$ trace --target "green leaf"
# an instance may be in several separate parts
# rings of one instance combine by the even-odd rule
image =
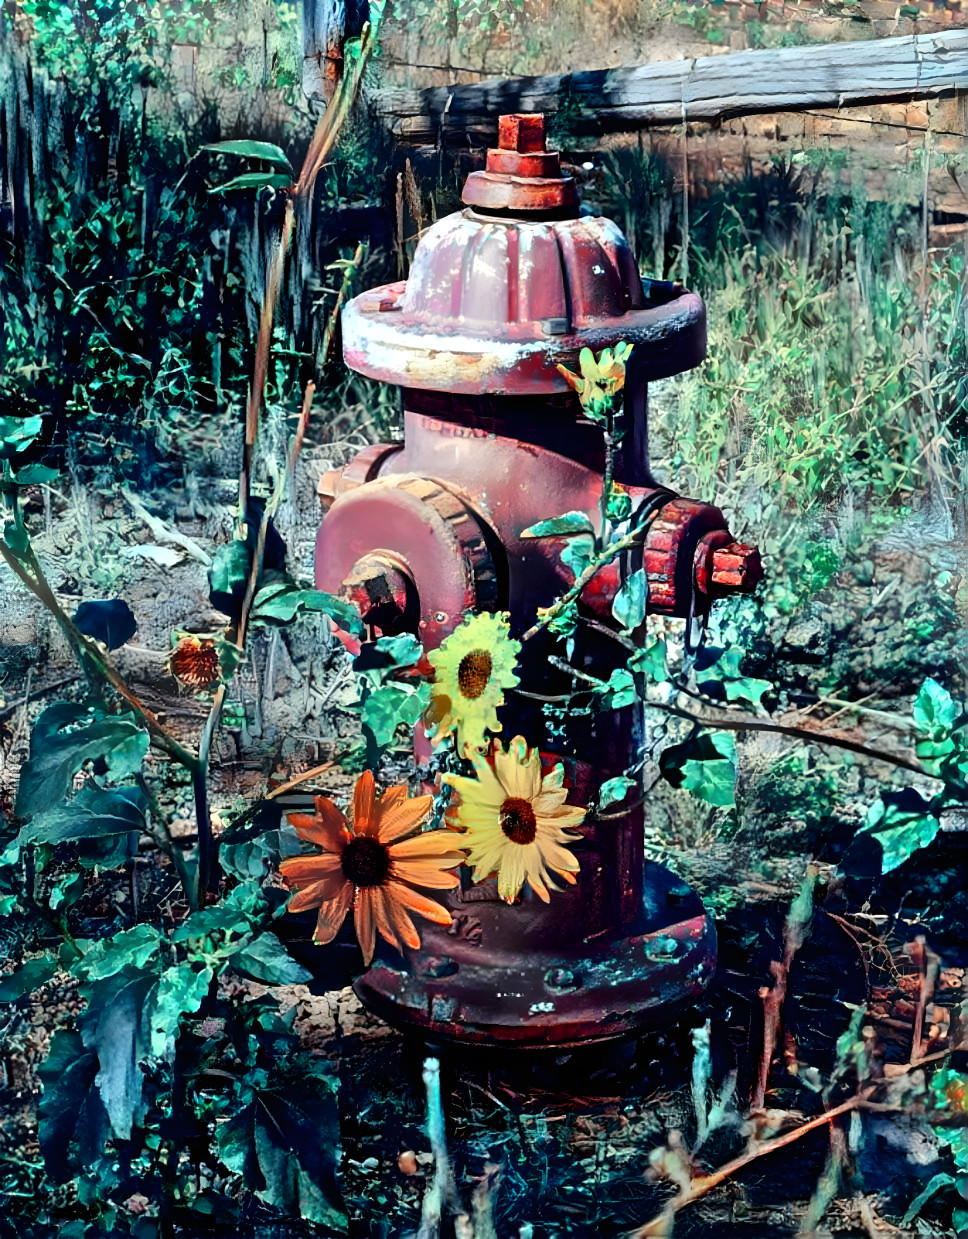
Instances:
[[[60,471],[38,462],[31,462],[16,470],[13,476],[13,481],[18,485],[40,485],[52,482],[60,476]]]
[[[581,534],[572,537],[561,550],[560,557],[563,564],[570,568],[576,580],[583,574],[591,562],[595,553],[595,540],[591,535]]]
[[[20,518],[4,523],[3,532],[4,541],[12,553],[19,559],[24,559],[30,547],[29,537]]]
[[[660,755],[659,765],[663,775],[674,787],[681,787],[708,803],[720,806],[728,806],[734,804],[735,770],[735,741],[731,735],[702,733],[679,745],[671,746]]]
[[[8,459],[27,449],[36,439],[43,429],[43,417],[35,415],[22,418],[18,417],[0,416],[0,459]]]
[[[231,140],[218,143],[203,145],[201,149],[224,155],[260,159],[287,170],[291,178],[293,170],[290,162],[281,147],[273,143],[253,140]]]
[[[289,188],[292,183],[292,176],[279,173],[271,173],[253,172],[239,175],[231,180],[209,189],[208,193],[217,195],[249,189],[260,189],[264,188],[281,189]]]
[[[224,870],[231,876],[241,881],[255,880],[260,881],[265,879],[279,863],[280,856],[278,842],[278,831],[272,830],[253,838],[234,843],[222,842],[219,851],[219,859]]]
[[[230,966],[235,970],[257,981],[270,985],[303,984],[312,979],[312,974],[292,959],[276,935],[265,931],[229,959]]]
[[[285,583],[275,583],[261,589],[256,595],[251,614],[253,621],[270,621],[291,622],[300,611],[327,613],[342,629],[358,635],[363,634],[363,626],[359,614],[351,605],[332,595],[315,589],[301,589]]]
[[[935,740],[944,740],[953,728],[955,723],[964,710],[961,703],[954,700],[949,692],[933,679],[928,677],[923,683],[914,704],[913,711],[915,721],[919,728]]]
[[[183,1015],[197,1013],[205,999],[214,975],[213,968],[206,966],[197,971],[187,964],[169,966],[162,974],[151,996],[150,1034],[149,1041],[151,1054],[157,1057],[170,1055],[178,1032],[180,1021]]]
[[[61,1183],[73,1177],[81,1167],[97,1163],[103,1155],[108,1133],[108,1118],[94,1083],[98,1068],[97,1054],[85,1047],[79,1033],[60,1028],[53,1036],[47,1057],[36,1073],[44,1089],[38,1107],[39,1142],[47,1173],[54,1182]]]
[[[157,978],[155,973],[127,966],[103,980],[84,982],[78,990],[87,1001],[87,1008],[78,1022],[85,1047],[97,1054],[99,1067],[95,1081],[115,1137],[127,1141],[144,1114],[142,1061],[150,1055],[151,1035],[148,998]]]
[[[15,841],[21,846],[43,843],[59,843],[70,840],[118,835],[131,831],[144,831],[146,824],[147,799],[139,787],[126,787],[115,789],[103,789],[90,782],[83,786],[72,801],[36,814],[21,830]]]
[[[137,628],[137,622],[128,604],[122,599],[82,602],[74,613],[73,622],[82,633],[104,644],[110,649],[116,649],[123,645],[135,635]]]
[[[405,633],[398,636],[380,637],[375,643],[377,650],[388,659],[393,668],[407,668],[415,665],[423,655],[423,646],[417,637],[409,633]]]
[[[665,641],[661,639],[656,639],[644,648],[634,653],[630,659],[629,666],[633,671],[644,673],[649,680],[654,683],[665,681],[669,679],[669,671],[667,661],[667,647]]]
[[[250,555],[245,542],[235,539],[217,548],[212,565],[208,572],[211,592],[231,595],[236,588],[244,586],[250,571]]]
[[[0,977],[0,1003],[7,1003],[15,1001],[27,994],[31,993],[47,983],[58,970],[60,965],[56,958],[45,952],[42,956],[29,960],[20,968],[14,972]]]
[[[591,521],[585,512],[578,511],[571,511],[562,515],[541,521],[522,531],[520,537],[525,538],[535,538],[551,536],[569,536],[577,534],[594,534],[594,528]]]
[[[684,779],[682,784],[683,788],[710,804],[718,806],[730,806],[734,804],[735,770],[731,762],[723,760],[707,761],[697,761],[687,760],[683,767]]]
[[[723,682],[728,701],[746,700],[755,705],[761,705],[763,694],[773,689],[772,683],[766,680],[750,677],[742,677],[732,680],[727,680]]]
[[[902,1228],[909,1228],[924,1206],[938,1191],[955,1183],[954,1177],[949,1174],[942,1172],[934,1175],[923,1189],[911,1202],[901,1222]]]
[[[52,808],[65,798],[72,785],[73,778],[87,761],[103,761],[107,774],[115,778],[121,778],[139,771],[148,748],[149,735],[131,715],[107,715],[98,707],[72,703],[58,703],[44,710],[34,724],[31,734],[30,757],[21,772],[16,803],[16,814],[22,818],[41,813]]]
[[[362,706],[362,722],[372,733],[376,744],[382,748],[391,743],[400,725],[414,726],[426,708],[430,694],[430,684],[423,682],[417,685],[389,682],[370,692]]]
[[[247,1187],[272,1206],[290,1216],[321,1224],[340,1234],[347,1233],[348,1224],[336,1179],[339,1144],[338,1110],[336,1101],[337,1079],[332,1065],[299,1054],[290,1059],[286,1076],[254,1091],[253,1100],[234,1116],[215,1128],[220,1158],[229,1169],[240,1176]]]
[[[612,804],[621,802],[625,800],[630,790],[637,785],[637,781],[626,776],[616,776],[605,781],[600,787],[598,801],[598,810],[600,811]]]
[[[94,943],[70,970],[84,982],[107,979],[121,972],[127,967],[141,969],[159,953],[164,940],[160,933],[152,925],[140,924],[131,929]]]
[[[74,904],[84,892],[85,885],[83,873],[78,872],[69,875],[55,884],[48,899],[48,905],[52,911],[57,911],[60,907],[68,908]]]
[[[638,569],[623,582],[613,602],[612,615],[625,631],[633,631],[641,625],[645,619],[649,593],[647,576],[644,569]]]
[[[602,709],[615,710],[634,704],[637,697],[633,674],[625,668],[615,668],[611,673],[609,679],[601,691],[603,696]]]
[[[930,809],[930,805],[912,788],[900,793],[887,793],[871,806],[860,833],[869,833],[882,847],[881,873],[885,874],[901,865],[914,853],[932,842],[940,830],[940,820]]]

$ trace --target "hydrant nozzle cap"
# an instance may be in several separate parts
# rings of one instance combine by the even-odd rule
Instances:
[[[470,173],[465,184],[462,196],[464,203],[485,211],[499,211],[525,215],[535,212],[553,212],[577,215],[578,193],[574,178],[562,175],[559,152],[547,150],[545,142],[545,116],[541,113],[502,114],[498,126],[498,147],[488,149],[486,170]]]

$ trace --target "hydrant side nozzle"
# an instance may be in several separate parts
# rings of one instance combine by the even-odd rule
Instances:
[[[759,551],[756,547],[734,541],[725,530],[718,530],[706,535],[698,544],[694,560],[694,579],[697,592],[710,600],[734,593],[752,593],[762,579],[763,571]]]

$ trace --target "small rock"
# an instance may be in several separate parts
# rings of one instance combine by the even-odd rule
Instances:
[[[397,1161],[398,1168],[402,1174],[408,1175],[413,1175],[417,1172],[418,1166],[416,1155],[412,1150],[407,1150],[399,1154]]]
[[[380,1165],[379,1160],[374,1157],[367,1157],[361,1164],[361,1168],[368,1171],[375,1171],[379,1169]]]

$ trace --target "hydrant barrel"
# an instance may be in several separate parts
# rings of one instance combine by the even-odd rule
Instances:
[[[640,766],[644,743],[641,709],[633,703],[596,714],[578,711],[555,717],[544,707],[575,689],[569,666],[601,683],[629,664],[629,650],[645,638],[642,625],[623,635],[611,609],[626,579],[641,568],[647,582],[647,612],[700,617],[721,596],[754,588],[762,572],[757,550],[734,540],[718,507],[658,487],[648,466],[648,382],[697,366],[706,354],[705,310],[701,299],[678,284],[642,279],[627,242],[612,220],[578,214],[577,185],[547,146],[542,115],[501,116],[498,145],[464,185],[464,209],[437,221],[420,239],[408,278],[358,295],[343,311],[344,358],[352,369],[403,389],[404,442],[373,446],[320,483],[326,513],[316,541],[316,584],[356,605],[371,637],[410,630],[432,652],[473,612],[506,612],[515,637],[576,583],[576,571],[567,536],[530,537],[531,526],[566,512],[583,514],[598,531],[606,452],[600,427],[588,418],[558,367],[577,371],[580,350],[634,345],[626,370],[624,440],[613,478],[628,497],[631,524],[650,513],[642,538],[590,578],[577,599],[578,621],[569,651],[546,629],[524,643],[518,662],[519,685],[505,694],[499,738],[521,735],[549,767],[562,762],[569,803],[594,806],[604,783]],[[451,924],[422,926],[420,949],[385,953],[357,983],[359,996],[387,1020],[441,1037],[484,1044],[567,1045],[621,1036],[657,1024],[698,995],[715,968],[715,930],[697,895],[667,870],[644,860],[645,796],[633,786],[623,801],[588,815],[578,828],[576,882],[544,903],[528,887],[510,904],[499,898],[495,881],[475,882],[465,867],[458,890],[432,893],[450,909]],[[420,759],[430,754],[419,724],[415,741]]]

